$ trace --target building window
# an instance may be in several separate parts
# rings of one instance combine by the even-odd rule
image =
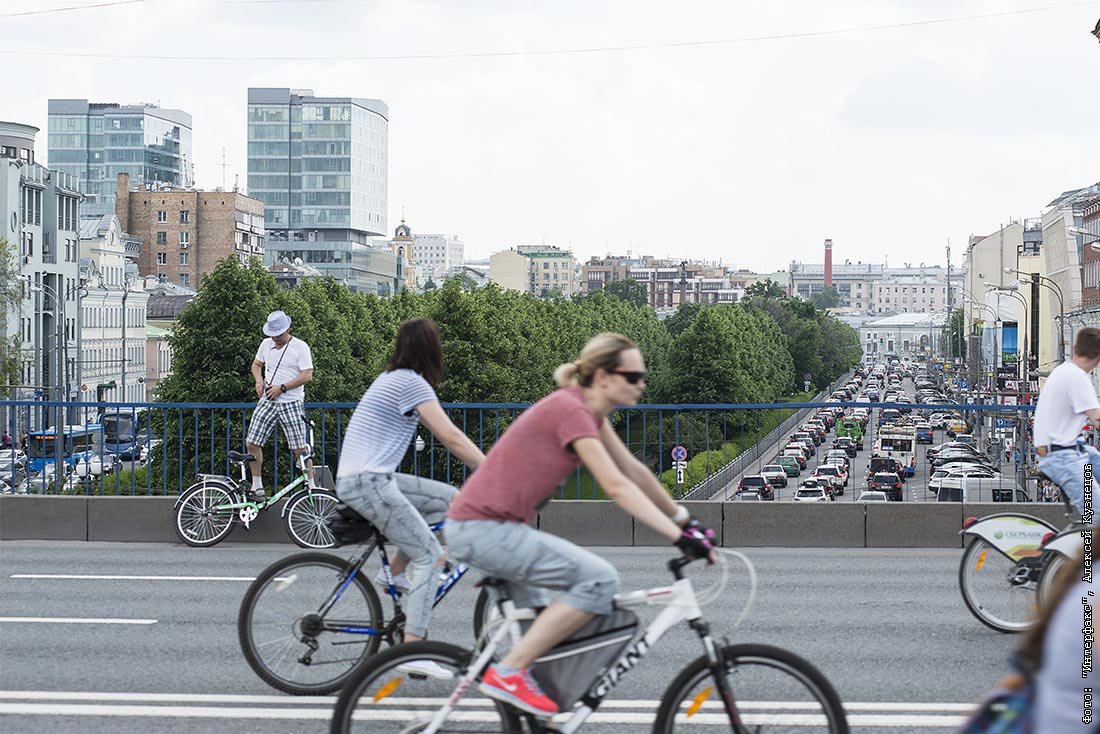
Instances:
[[[157,265],[167,265],[167,253],[161,252],[157,254]]]
[[[179,232],[179,242],[181,247],[185,247],[189,246],[189,232]]]
[[[189,223],[190,221],[189,217],[190,213],[189,210],[180,210],[180,223]]]
[[[165,223],[168,221],[167,216],[167,210],[157,210],[157,223]]]
[[[189,286],[189,275],[184,273],[179,275],[179,279],[180,285],[185,286]]]
[[[185,265],[189,264],[189,253],[185,252],[181,252],[179,255],[179,265]]]
[[[167,231],[158,231],[156,234],[156,243],[162,245],[167,244]]]

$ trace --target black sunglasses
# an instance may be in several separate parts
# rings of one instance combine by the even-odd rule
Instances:
[[[642,371],[630,371],[610,370],[611,373],[621,375],[629,384],[634,385],[646,378],[646,372]]]

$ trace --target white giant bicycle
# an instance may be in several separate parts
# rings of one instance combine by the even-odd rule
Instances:
[[[724,729],[739,734],[764,732],[786,734],[809,731],[847,734],[849,729],[842,703],[830,682],[812,664],[788,651],[761,644],[723,644],[713,638],[699,606],[718,595],[729,577],[725,562],[721,561],[722,579],[698,597],[682,569],[692,561],[677,557],[667,563],[674,580],[673,585],[618,595],[612,614],[596,618],[566,641],[548,652],[532,666],[532,674],[563,712],[547,721],[482,695],[477,685],[485,669],[503,648],[519,639],[524,623],[534,618],[535,610],[515,608],[502,581],[488,578],[483,583],[495,589],[503,622],[486,629],[487,643],[472,650],[434,641],[411,643],[385,650],[348,680],[337,702],[331,727],[332,734],[357,732],[415,734],[494,732],[533,734],[577,732],[587,720],[641,724],[653,720],[653,731],[663,734],[701,729],[711,732]],[[612,689],[641,662],[670,628],[684,621],[700,638],[705,653],[678,673],[665,691],[656,712],[629,713],[619,706],[612,715],[596,713]],[[400,672],[402,663],[426,659],[433,661],[452,673],[451,679],[428,678]],[[663,606],[654,621],[642,631],[632,607]]]

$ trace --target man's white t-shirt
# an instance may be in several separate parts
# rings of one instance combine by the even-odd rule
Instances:
[[[311,348],[301,339],[291,337],[290,341],[280,350],[272,338],[266,338],[262,341],[254,359],[262,362],[265,386],[285,384],[298,377],[302,372],[313,368]],[[281,393],[275,402],[303,401],[305,395],[304,384]]]
[[[1035,412],[1034,429],[1034,443],[1037,447],[1050,445],[1071,446],[1077,443],[1087,422],[1086,411],[1100,407],[1094,387],[1087,373],[1071,361],[1066,361],[1051,371],[1041,391]]]

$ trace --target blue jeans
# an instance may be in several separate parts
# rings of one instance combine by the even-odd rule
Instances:
[[[428,525],[442,521],[457,490],[445,483],[411,475],[363,472],[337,481],[337,494],[341,500],[373,523],[391,543],[411,560],[406,572],[411,585],[405,607],[406,620],[405,632],[425,638],[438,584],[436,566],[443,554],[440,545]]]
[[[1084,504],[1084,466],[1089,463],[1094,471],[1100,468],[1100,450],[1079,442],[1080,451],[1064,450],[1052,452],[1038,459],[1039,469],[1065,491],[1073,505],[1082,513]]]

